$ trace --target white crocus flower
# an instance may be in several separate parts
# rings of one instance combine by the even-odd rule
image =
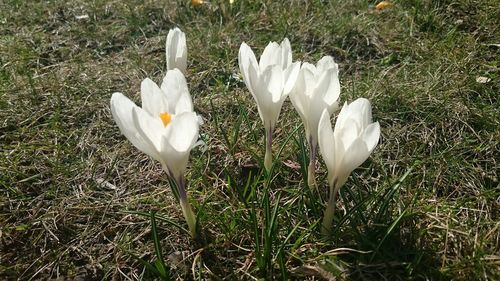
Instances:
[[[186,73],[187,63],[187,51],[186,38],[184,33],[180,29],[176,27],[176,28],[170,30],[167,36],[166,45],[166,56],[167,70],[171,70],[176,68],[180,70],[184,74]]]
[[[197,115],[193,110],[193,105],[184,76],[177,68],[167,72],[160,87],[147,77],[141,84],[141,96],[142,108],[136,105],[121,93],[114,93],[111,98],[111,109],[113,117],[122,132],[132,143],[137,148],[161,163],[163,168],[176,183],[181,207],[192,236],[196,237],[196,218],[188,202],[184,175],[191,149],[195,146],[198,139],[199,119]]]
[[[292,54],[289,40],[285,38],[280,45],[274,41],[268,44],[263,52],[259,62],[251,49],[246,43],[242,43],[239,50],[239,65],[245,84],[251,93],[257,104],[259,114],[264,124],[266,139],[266,151],[264,165],[267,171],[270,171],[272,163],[272,134],[277,121],[284,101],[294,86],[300,67],[300,62],[292,63]]]
[[[326,109],[329,115],[338,109],[338,99],[340,92],[340,85],[338,75],[338,66],[330,56],[325,56],[314,65],[307,63],[302,64],[295,86],[290,95],[292,103],[299,114],[304,124],[307,141],[310,149],[310,160],[308,170],[308,183],[309,187],[315,187],[315,172],[316,154],[318,142],[318,126],[322,112]]]
[[[326,234],[330,232],[332,224],[336,197],[338,191],[345,183],[351,172],[365,161],[369,156],[379,141],[380,133],[380,126],[378,122],[372,123],[372,112],[370,102],[364,98],[360,98],[349,104],[345,104],[339,114],[334,129],[332,130],[328,111],[324,110],[321,116],[318,130],[319,144],[321,154],[326,164],[328,171],[328,180],[330,188],[329,193],[329,200],[324,214],[322,231]]]

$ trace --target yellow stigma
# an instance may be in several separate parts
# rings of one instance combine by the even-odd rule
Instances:
[[[166,126],[171,122],[172,116],[166,112],[161,112],[160,114],[160,118],[162,121],[164,125],[165,126]]]

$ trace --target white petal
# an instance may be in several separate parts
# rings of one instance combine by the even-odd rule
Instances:
[[[170,30],[167,36],[166,45],[166,52],[167,70],[171,70],[177,68],[184,73],[186,72],[187,60],[187,50],[185,34],[178,28],[175,28]]]
[[[169,109],[168,113],[179,114],[185,112],[193,111],[193,106],[190,94],[189,93],[186,80],[183,74],[178,69],[168,70],[163,80],[161,87],[162,91],[166,94],[166,97],[168,101]]]
[[[178,51],[176,59],[176,65],[179,70],[181,70],[181,72],[186,73],[187,65],[187,51],[186,38],[184,33],[181,33],[177,48],[178,48]]]
[[[133,145],[141,151],[157,159],[158,155],[157,151],[151,143],[143,138],[138,131],[135,126],[133,119],[133,109],[138,107],[121,93],[114,93],[111,98],[111,109],[112,115],[120,130],[127,138]]]
[[[309,97],[311,97],[313,94],[314,90],[316,86],[315,71],[317,70],[308,67],[304,67],[300,69],[303,73],[306,87],[306,92]]]
[[[323,100],[329,105],[327,106],[332,106],[338,100],[340,93],[340,86],[338,77],[335,69],[331,68],[323,72],[318,81],[316,87],[316,91],[323,92]]]
[[[270,106],[270,110],[271,114],[270,124],[272,128],[275,128],[284,102],[286,98],[286,96],[282,96],[281,101],[280,99],[277,103],[273,103],[271,108]]]
[[[321,93],[313,93],[313,95],[309,97],[309,106],[307,114],[307,118],[308,126],[310,129],[310,133],[315,141],[318,137],[318,125],[323,112],[326,109],[328,113],[328,118],[330,117],[330,113],[327,105],[322,98]]]
[[[272,119],[272,112],[270,109],[273,105],[271,93],[268,92],[267,87],[262,80],[256,69],[250,66],[249,71],[249,82],[253,88],[253,92],[251,92],[256,102],[261,120],[265,123]]]
[[[260,116],[265,125],[274,127],[277,121],[284,101],[287,96],[282,94],[283,85],[282,84],[282,71],[279,65],[274,65],[267,68],[265,72],[260,76],[250,69],[250,74],[251,82],[255,87],[255,93],[254,97],[257,103]]]
[[[358,98],[349,105],[350,109],[350,111],[353,115],[357,115],[363,127],[365,127],[369,124],[372,123],[372,118],[371,105],[369,100],[365,98]]]
[[[358,138],[347,148],[344,154],[340,165],[340,169],[339,173],[347,178],[351,172],[362,164],[368,158],[370,154],[365,143],[362,139]]]
[[[357,120],[353,119],[349,116],[343,123],[341,127],[340,126],[335,128],[335,130],[334,134],[336,138],[337,142],[341,140],[342,145],[347,148],[348,147],[358,138],[359,138],[361,133],[362,133],[360,125],[359,125]]]
[[[298,73],[297,76],[296,80],[292,89],[293,95],[298,94],[302,95],[306,95],[306,88],[305,75],[303,69],[301,68]],[[285,71],[285,79],[287,79],[287,71]]]
[[[330,117],[327,111],[323,110],[318,127],[318,142],[321,154],[324,160],[328,170],[328,178],[330,183],[332,182],[337,168],[336,161],[337,153],[335,150],[335,141],[333,132],[330,121]]]
[[[166,45],[166,58],[167,70],[173,69],[175,64],[175,56],[176,56],[175,52],[176,52],[175,48],[173,48],[173,44],[172,43],[174,35],[174,29],[170,30],[167,36]]]
[[[280,58],[280,64],[283,70],[289,67],[292,62],[292,55],[291,46],[289,41],[288,38],[286,38],[281,42],[280,47],[281,51]]]
[[[171,123],[167,126],[169,130],[166,134],[166,139],[171,146],[178,152],[185,152],[190,150],[198,138],[199,123],[199,119],[195,112],[185,112],[175,116]]]
[[[313,92],[322,99],[328,95],[328,91],[330,86],[331,76],[331,71],[328,70],[321,73],[319,73],[312,79],[314,82],[312,89]],[[325,101],[326,103],[326,98]]]
[[[315,113],[313,118],[308,118],[307,122],[305,126],[305,131],[307,137],[308,135],[308,142],[317,145],[319,137],[318,136],[319,121],[321,116],[320,114]]]
[[[279,46],[276,42],[270,42],[266,47],[263,52],[260,59],[259,63],[259,67],[261,71],[264,71],[268,66],[273,65],[279,64],[279,62],[281,58],[281,50]]]
[[[284,78],[283,71],[279,65],[273,65],[266,68],[262,75],[262,82],[267,86],[267,90],[271,95],[273,104],[280,101],[282,97],[284,84]]]
[[[334,129],[334,132],[340,131],[341,127],[345,126],[344,125],[344,121],[348,118],[349,114],[349,106],[347,102],[345,102],[337,118]]]
[[[368,151],[373,151],[373,150],[378,143],[380,135],[380,126],[378,122],[376,122],[367,126],[364,131],[361,137],[366,144]]]
[[[283,84],[284,82],[284,86],[283,93],[285,96],[289,94],[293,88],[295,84],[300,71],[300,62],[295,62],[288,66],[290,67],[285,69],[283,73],[284,79]]]
[[[132,111],[132,116],[135,127],[143,139],[153,147],[154,147],[156,151],[160,151],[161,147],[161,139],[162,135],[166,133],[166,128],[163,124],[160,118],[154,118],[145,111],[139,107],[135,107]]]
[[[315,66],[312,64],[307,62],[303,62],[301,67],[301,71],[306,70],[307,70],[313,75],[311,76],[316,76],[317,71],[316,66]]]
[[[167,166],[172,176],[176,178],[176,179],[183,175],[185,171],[189,157],[190,151],[194,146],[198,137],[198,119],[195,113],[191,112],[185,112],[175,117],[169,125],[170,128],[167,135],[162,137],[161,148],[163,160]]]
[[[168,102],[166,97],[162,90],[158,86],[158,85],[148,78],[147,78],[142,81],[141,86],[141,96],[142,108],[149,113],[152,117],[158,117],[161,112],[168,111]]]
[[[331,56],[324,56],[324,57],[320,59],[317,63],[316,68],[317,68],[319,73],[321,73],[326,71],[329,69],[334,69],[337,75],[338,75],[338,65],[336,64]]]
[[[304,74],[301,69],[297,78],[293,89],[290,94],[290,100],[302,119],[305,124],[306,122],[306,117],[308,113],[309,105],[309,99],[306,93],[306,88],[304,78]]]
[[[252,86],[249,82],[249,68],[252,67],[255,71],[257,67],[258,69],[258,64],[255,55],[251,49],[247,44],[243,42],[240,47],[238,57],[239,67],[245,83],[250,92],[254,91],[253,90]]]
[[[176,151],[168,142],[164,137],[162,140],[162,153],[164,157],[162,160],[165,164],[169,171],[169,175],[177,179],[179,179],[185,172],[189,157],[189,153],[181,152]]]

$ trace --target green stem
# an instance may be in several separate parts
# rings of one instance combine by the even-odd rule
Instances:
[[[334,216],[337,194],[338,193],[337,180],[335,179],[330,187],[329,198],[324,214],[321,231],[324,236],[328,236],[331,233]]]
[[[316,149],[316,144],[314,144],[312,138],[309,139],[310,153],[310,159],[308,169],[308,186],[312,189],[316,189],[317,187],[316,181],[315,179]]]
[[[183,214],[188,225],[189,230],[193,239],[196,239],[197,235],[196,226],[196,217],[189,203],[187,196],[185,185],[185,179],[182,175],[176,182],[178,188],[179,196],[179,200]]]
[[[264,166],[266,170],[269,173],[271,171],[272,163],[272,139],[273,141],[272,134],[272,126],[270,126],[265,130],[266,138],[266,148],[264,162]]]
[[[187,200],[181,200],[180,202],[182,211],[188,225],[192,238],[195,239],[197,235],[196,228],[196,216],[195,216],[189,203]]]

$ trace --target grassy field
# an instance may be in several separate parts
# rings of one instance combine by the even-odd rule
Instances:
[[[382,11],[374,10],[375,1],[237,1],[231,6],[224,0],[194,7],[187,1],[58,1],[1,0],[0,11],[0,280],[45,280],[58,278],[70,280],[151,280],[155,273],[137,259],[154,263],[157,256],[153,234],[158,234],[162,254],[173,279],[253,280],[257,279],[332,280],[500,280],[500,190],[498,177],[500,165],[500,119],[499,88],[500,4],[495,0],[393,0],[394,6]],[[365,96],[372,101],[374,117],[382,127],[381,141],[368,161],[355,171],[341,191],[332,239],[325,239],[318,233],[327,189],[326,169],[321,160],[318,164],[319,195],[309,191],[304,180],[307,164],[302,125],[289,100],[285,102],[276,131],[274,151],[276,162],[272,179],[265,179],[260,170],[264,153],[264,131],[254,102],[240,77],[237,60],[238,48],[244,40],[259,54],[269,41],[280,41],[285,37],[290,39],[295,59],[314,63],[324,55],[332,55],[339,64],[342,89],[341,103]],[[206,121],[199,131],[207,146],[193,149],[187,178],[189,195],[206,239],[198,244],[167,220],[187,227],[160,165],[132,146],[120,133],[109,110],[110,95],[118,90],[139,103],[140,82],[147,77],[159,83],[165,73],[165,40],[169,29],[177,26],[186,33],[188,48],[188,83],[196,109]],[[157,228],[153,232],[148,212],[157,212]]]

